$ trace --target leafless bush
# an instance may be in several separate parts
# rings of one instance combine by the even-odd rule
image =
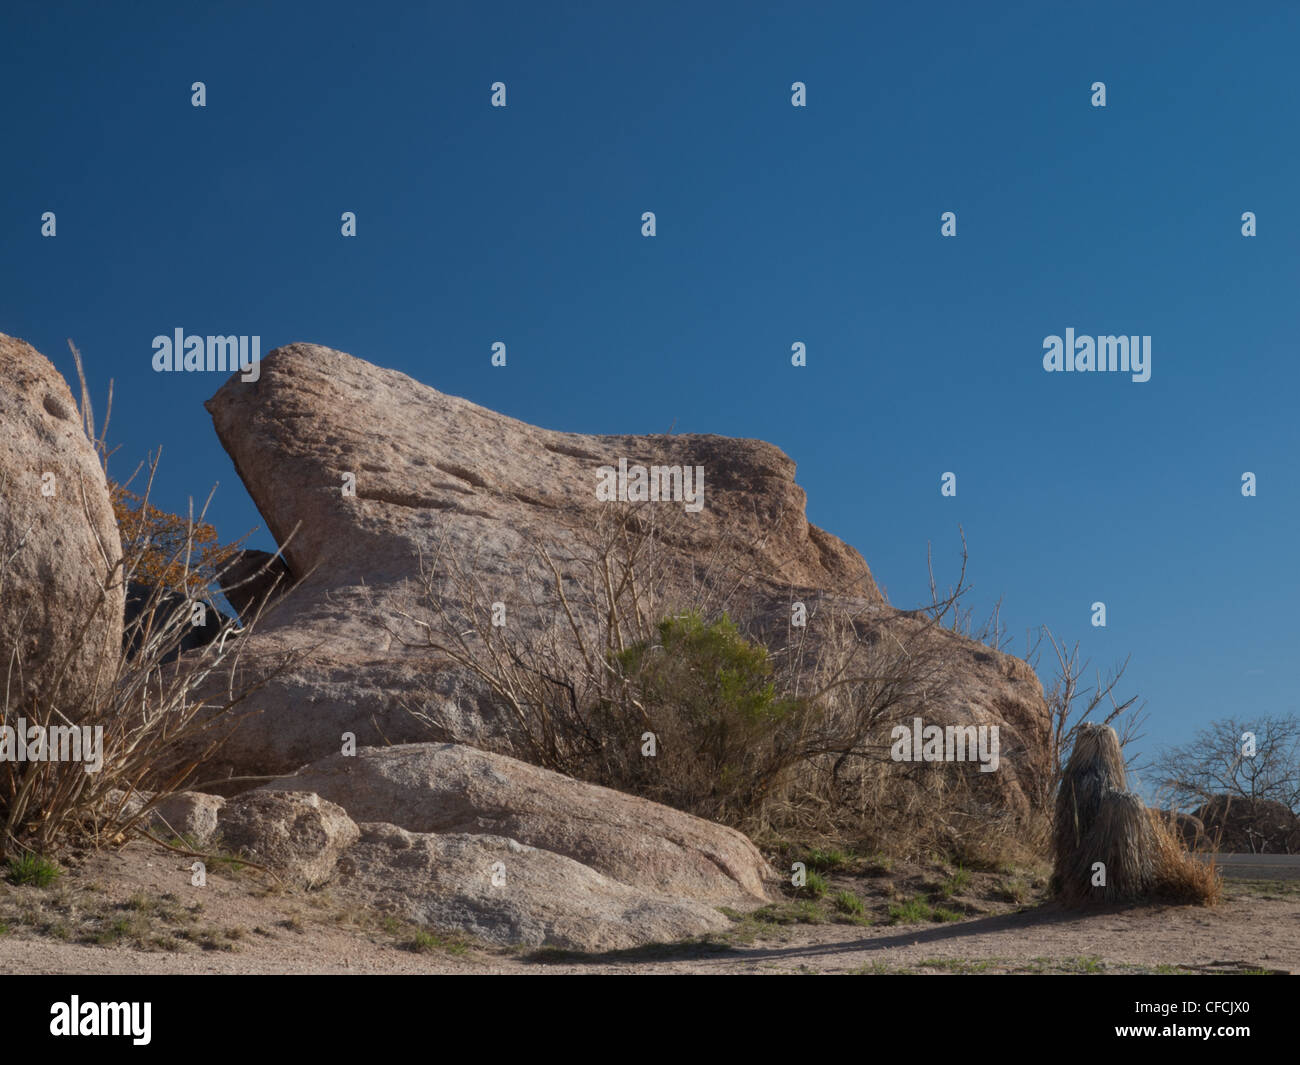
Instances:
[[[1123,681],[1129,662],[1128,658],[1104,675],[1098,670],[1094,672],[1091,686],[1085,680],[1092,663],[1086,660],[1080,661],[1080,645],[1077,641],[1071,649],[1064,646],[1046,626],[1042,626],[1024,656],[1040,673],[1040,653],[1044,640],[1055,659],[1053,678],[1044,691],[1049,713],[1050,725],[1049,752],[1051,771],[1044,779],[1044,791],[1038,800],[1045,805],[1050,804],[1064,776],[1066,760],[1073,749],[1085,724],[1097,724],[1115,727],[1120,751],[1124,752],[1141,737],[1146,718],[1144,705],[1136,695],[1121,701],[1115,693]]]
[[[167,568],[181,574],[174,588],[151,584],[149,596],[126,627],[125,647],[95,647],[95,683],[77,691],[67,683],[68,666],[91,638],[96,615],[114,590],[126,588],[142,566],[144,547],[114,559],[101,584],[83,603],[85,621],[52,670],[42,669],[39,685],[26,683],[21,621],[10,659],[0,665],[0,725],[16,729],[20,720],[29,732],[35,727],[47,738],[56,727],[68,738],[61,754],[75,751],[69,728],[81,729],[79,740],[100,734],[98,770],[89,773],[85,750],[81,760],[0,760],[0,857],[17,852],[54,853],[71,842],[120,841],[141,823],[155,804],[190,778],[196,766],[217,747],[235,722],[234,708],[250,693],[244,690],[215,705],[195,697],[204,682],[233,669],[240,647],[238,621],[227,618],[210,644],[181,656],[176,655],[192,626],[192,599],[189,562],[194,546],[192,535],[179,544]],[[108,421],[97,436],[84,380],[81,375],[82,415],[86,431],[105,466],[109,455],[105,442]],[[9,585],[12,563],[24,546],[9,544],[0,557],[0,595],[16,593]],[[194,752],[178,762],[174,754],[181,745]],[[151,486],[159,460],[149,462],[147,480]],[[138,796],[145,788],[154,795],[142,802]],[[191,530],[204,519],[202,513],[189,523]],[[79,355],[73,347],[79,375],[83,372]],[[83,493],[83,515],[92,520]]]
[[[1300,811],[1300,717],[1292,715],[1251,718],[1225,717],[1198,731],[1192,743],[1160,751],[1153,764],[1157,782],[1181,809],[1193,809],[1211,801],[1217,795],[1240,800],[1242,806],[1275,801],[1293,811]]]
[[[992,782],[965,766],[895,762],[890,757],[890,729],[937,699],[952,668],[953,640],[942,638],[964,590],[965,549],[958,583],[923,610],[904,614],[880,604],[774,585],[713,556],[688,565],[673,547],[682,534],[678,512],[645,504],[607,507],[562,543],[527,542],[526,555],[505,566],[442,545],[422,562],[420,583],[388,633],[403,644],[432,650],[477,679],[506,713],[511,751],[547,768],[656,799],[765,837],[832,838],[900,849],[942,846],[1001,831]],[[730,640],[723,626],[730,623],[755,656],[733,642],[724,651],[750,663],[725,706],[700,672],[715,678],[725,671],[682,660],[684,641]],[[807,608],[807,625],[794,622],[795,603]],[[733,708],[762,707],[753,721]]]

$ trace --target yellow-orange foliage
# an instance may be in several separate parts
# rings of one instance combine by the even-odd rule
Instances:
[[[124,554],[130,559],[138,559],[133,579],[151,585],[179,591],[184,583],[186,595],[201,594],[214,580],[216,574],[236,550],[236,545],[220,545],[215,527],[205,522],[195,522],[192,529],[186,517],[161,510],[118,483],[110,481],[110,494],[121,537]]]

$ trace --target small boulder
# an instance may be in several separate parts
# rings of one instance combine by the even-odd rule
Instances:
[[[226,801],[220,796],[197,792],[185,791],[166,796],[153,807],[149,821],[149,831],[162,838],[182,837],[200,846],[206,845],[217,832],[219,814]]]
[[[218,833],[223,846],[308,887],[320,886],[332,876],[338,856],[359,839],[359,829],[342,808],[311,793],[259,790],[245,793],[225,803],[218,812]]]

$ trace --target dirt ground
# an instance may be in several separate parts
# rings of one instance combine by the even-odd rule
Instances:
[[[1079,914],[1043,900],[1043,877],[1009,870],[996,874],[878,862],[827,871],[824,899],[792,899],[735,921],[735,930],[703,942],[663,945],[590,957],[552,950],[505,949],[427,933],[390,915],[356,910],[324,890],[312,892],[281,888],[254,871],[217,865],[204,887],[190,885],[189,858],[141,842],[118,851],[93,853],[70,863],[67,872],[48,887],[0,885],[0,973],[93,974],[146,973],[837,973],[841,974],[1074,973],[1203,973],[1252,971],[1300,973],[1300,882],[1227,881],[1223,901],[1215,907],[1112,907]]]

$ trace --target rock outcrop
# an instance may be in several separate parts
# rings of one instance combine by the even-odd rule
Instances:
[[[788,620],[792,594],[827,608],[882,612],[895,619],[900,633],[921,623],[887,606],[858,552],[807,522],[793,461],[767,442],[704,435],[587,436],[535,428],[329,348],[296,343],[269,353],[256,383],[231,378],[207,404],[218,434],[298,581],[246,642],[243,660],[251,667],[291,648],[302,652],[296,662],[264,685],[253,704],[261,713],[242,722],[211,774],[284,774],[339,749],[341,734],[351,732],[360,746],[444,739],[508,751],[494,706],[475,679],[426,650],[412,649],[393,637],[394,623],[426,561],[439,551],[472,560],[474,576],[488,589],[515,580],[534,543],[564,552],[602,511],[596,492],[599,467],[703,466],[704,506],[688,514],[683,503],[661,504],[684,515],[672,528],[657,576],[668,584],[711,563],[744,573],[755,592],[731,612]],[[1023,662],[938,629],[929,639],[945,642],[951,683],[933,685],[925,713],[936,723],[1001,724],[1003,769],[996,776],[1008,802],[1021,809],[1038,784],[1049,732],[1039,681]]]
[[[1224,852],[1286,854],[1300,853],[1300,817],[1283,803],[1269,800],[1256,800],[1222,794],[1214,796],[1194,813],[1200,821],[1206,838]]]
[[[219,828],[223,845],[271,863],[277,869],[318,884],[332,875],[331,889],[366,906],[444,932],[462,932],[493,943],[603,950],[684,938],[726,928],[730,924],[718,907],[748,910],[773,899],[776,875],[745,835],[638,797],[591,785],[503,756],[453,744],[413,744],[359,749],[355,756],[334,755],[236,798],[221,809]],[[315,810],[330,810],[333,825],[360,823],[358,843],[350,831],[317,831]]]
[[[340,893],[363,905],[444,932],[460,932],[490,943],[594,951],[628,948],[656,942],[671,942],[728,928],[731,923],[720,911],[702,902],[648,893],[615,880],[565,856],[496,835],[414,833],[383,823],[362,825],[363,837],[338,863]]]
[[[386,822],[416,833],[492,835],[570,858],[610,878],[646,891],[718,904],[753,905],[765,900],[774,875],[755,847],[742,833],[636,796],[589,784],[508,757],[457,744],[413,744],[359,749],[355,756],[333,755],[265,786],[279,793],[309,792],[338,805],[356,822]]]
[[[122,644],[124,591],[114,569],[121,557],[121,544],[103,469],[82,425],[78,407],[64,379],[44,356],[22,341],[0,334],[0,664],[1,683],[16,652],[20,665],[10,680],[11,709],[18,709],[37,698],[72,716],[111,679]]]
[[[206,845],[217,832],[219,815],[226,802],[222,797],[199,792],[186,792],[169,794],[161,799],[150,812],[147,828],[154,834],[165,840],[179,837],[199,846]]]

